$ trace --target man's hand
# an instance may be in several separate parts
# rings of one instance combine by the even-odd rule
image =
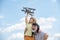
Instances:
[[[44,40],[47,40],[48,39],[48,35],[47,32],[44,36]]]

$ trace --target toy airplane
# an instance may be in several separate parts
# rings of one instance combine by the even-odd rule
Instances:
[[[33,14],[36,9],[25,7],[22,8],[24,9],[20,11],[23,11],[28,14],[32,16],[33,16]]]

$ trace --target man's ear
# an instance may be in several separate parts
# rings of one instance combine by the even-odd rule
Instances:
[[[47,40],[48,39],[48,35],[49,34],[45,33],[44,38],[44,40]]]

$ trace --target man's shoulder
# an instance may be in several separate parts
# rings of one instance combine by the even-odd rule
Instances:
[[[45,35],[45,32],[41,31],[38,32],[40,33],[44,33]]]
[[[46,35],[48,34],[42,31],[39,31],[39,34],[43,34]]]

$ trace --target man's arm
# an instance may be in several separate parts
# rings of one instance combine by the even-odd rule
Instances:
[[[48,39],[48,35],[47,32],[44,36],[44,40],[47,40]]]

